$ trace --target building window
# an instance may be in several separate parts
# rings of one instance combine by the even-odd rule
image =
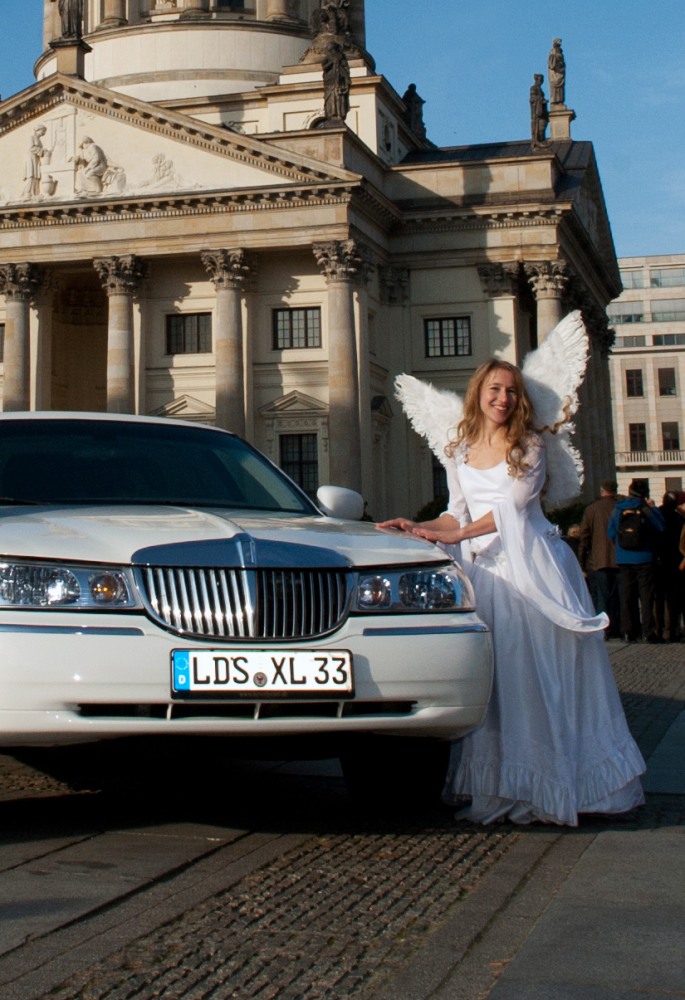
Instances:
[[[629,423],[629,432],[630,452],[647,451],[646,423]]]
[[[215,0],[215,6],[217,10],[240,11],[245,10],[245,0]]]
[[[5,324],[0,324],[0,363],[4,363],[4,351],[5,329]]]
[[[472,352],[471,341],[471,326],[470,317],[449,317],[451,318],[424,319],[425,349],[426,357],[470,356]]]
[[[676,374],[674,368],[659,368],[658,373],[659,396],[676,396]]]
[[[212,332],[211,313],[190,313],[188,314],[172,314],[166,316],[166,355],[205,353],[212,353]]]
[[[672,491],[678,493],[682,492],[683,488],[683,482],[682,477],[665,477],[665,487],[666,491]]]
[[[662,446],[664,451],[680,451],[679,430],[677,422],[662,422]]]
[[[685,333],[680,334],[658,334],[653,336],[653,346],[680,346],[685,345]]]
[[[642,270],[628,270],[620,272],[621,280],[624,289],[632,289],[645,287],[645,282]]]
[[[644,335],[640,335],[638,336],[628,336],[617,338],[616,346],[619,348],[638,348],[646,346],[646,339]]]
[[[632,302],[616,302],[609,305],[607,309],[607,314],[609,318],[618,324],[627,324],[644,322],[645,314],[644,303],[640,301]]]
[[[316,348],[321,348],[321,312],[319,307],[303,309],[276,309],[273,313],[273,347],[277,350]]]
[[[628,397],[641,397],[644,395],[643,384],[643,372],[640,368],[633,370],[626,370],[626,393]]]
[[[280,455],[279,464],[283,471],[301,487],[309,496],[314,497],[318,488],[318,443],[316,434],[284,434],[279,436],[279,451]]]
[[[654,269],[650,270],[650,286],[654,288],[667,287],[681,287],[685,286],[685,268],[665,268],[663,269]]]
[[[651,309],[653,321],[657,321],[664,322],[685,320],[685,298],[677,299],[656,299],[652,301]]]

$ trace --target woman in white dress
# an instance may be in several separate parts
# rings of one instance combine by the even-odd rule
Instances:
[[[646,770],[642,756],[630,735],[604,644],[605,615],[595,613],[577,560],[557,528],[544,517],[541,501],[546,475],[544,442],[534,428],[533,409],[519,368],[495,359],[478,368],[469,385],[456,437],[447,446],[450,499],[447,512],[433,521],[418,523],[399,517],[378,526],[409,531],[446,546],[455,545],[474,586],[479,613],[493,630],[496,683],[483,726],[456,744],[445,792],[445,801],[457,804],[470,797],[470,804],[456,815],[484,824],[505,818],[517,823],[540,821],[577,826],[579,813],[621,813],[645,802],[638,776]]]

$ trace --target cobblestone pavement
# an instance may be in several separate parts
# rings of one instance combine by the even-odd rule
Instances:
[[[313,777],[296,785],[282,777],[273,779],[270,812],[280,833],[296,834],[289,848],[286,836],[282,850],[231,879],[217,877],[204,896],[173,916],[160,910],[157,922],[130,926],[128,940],[81,971],[67,975],[41,995],[56,1000],[173,1000],[223,1000],[230,997],[288,1000],[348,997],[371,998],[410,997],[396,988],[414,955],[448,923],[459,930],[450,937],[450,947],[463,950],[465,971],[474,975],[474,946],[498,908],[512,899],[534,870],[542,871],[554,848],[557,868],[546,876],[550,892],[590,839],[621,820],[586,819],[577,830],[540,827],[518,828],[505,823],[493,829],[455,823],[450,811],[440,809],[409,822],[397,816],[365,821],[352,813],[339,779]],[[630,725],[646,757],[652,753],[685,703],[685,645],[646,646],[610,643],[610,654]],[[1,797],[62,795],[69,790],[67,781],[41,775],[7,757],[0,762]],[[677,795],[649,795],[647,806],[621,825],[622,829],[683,825],[685,800]],[[487,984],[494,971],[479,969],[477,978],[468,980],[469,997],[487,996]],[[268,824],[269,810],[250,816],[256,826]]]

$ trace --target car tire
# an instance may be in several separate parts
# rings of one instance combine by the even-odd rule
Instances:
[[[446,777],[450,752],[450,742],[415,738],[400,738],[379,736],[354,741],[340,751],[340,763],[348,792],[356,805],[367,811],[402,811],[430,808],[440,804]]]

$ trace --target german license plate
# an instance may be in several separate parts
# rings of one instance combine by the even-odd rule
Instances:
[[[331,697],[350,696],[353,692],[353,666],[350,652],[342,650],[315,651],[311,650],[281,651],[258,649],[204,649],[200,650],[176,650],[172,652],[172,694],[180,697],[201,695],[234,697],[239,696],[308,696]]]

